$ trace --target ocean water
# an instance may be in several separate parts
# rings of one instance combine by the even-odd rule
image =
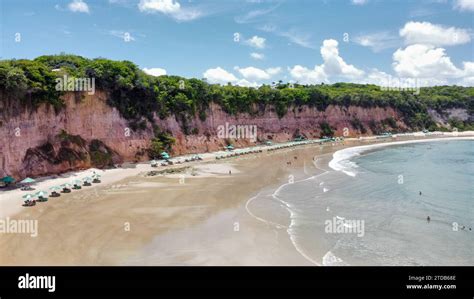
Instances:
[[[289,218],[288,233],[296,249],[309,260],[318,265],[474,265],[474,140],[443,140],[418,143],[410,143],[385,146],[368,146],[346,149],[335,153],[329,167],[316,163],[312,166],[325,170],[322,174],[304,177],[281,186],[255,200],[250,209],[270,223],[281,223],[284,216]],[[263,213],[264,201],[277,203],[290,213],[277,212]]]

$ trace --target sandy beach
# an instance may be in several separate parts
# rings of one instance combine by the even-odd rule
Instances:
[[[54,198],[30,208],[21,207],[21,196],[27,192],[18,190],[2,192],[0,196],[0,220],[5,218],[38,220],[38,237],[32,237],[26,234],[0,234],[0,265],[318,265],[320,261],[311,261],[294,247],[287,233],[289,217],[283,217],[287,211],[276,203],[270,203],[268,208],[283,215],[278,223],[270,223],[253,210],[252,197],[264,190],[275,188],[288,181],[289,177],[296,179],[303,175],[315,175],[329,169],[328,164],[334,152],[347,147],[392,141],[434,138],[444,137],[440,135],[432,136],[411,135],[392,138],[347,139],[339,143],[311,144],[271,151],[264,149],[262,153],[250,154],[219,160],[214,159],[224,153],[203,154],[203,161],[153,168],[148,164],[138,164],[131,167],[108,170],[89,170],[61,175],[54,178],[43,178],[33,186],[38,190],[46,190],[51,186],[67,183],[74,179],[89,176],[94,171],[102,175],[102,183]],[[147,175],[151,171],[160,171],[166,168],[176,169],[175,173],[167,174]]]

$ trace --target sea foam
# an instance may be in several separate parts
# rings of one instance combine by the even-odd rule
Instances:
[[[347,148],[337,151],[333,154],[333,159],[329,163],[329,167],[336,171],[340,171],[350,176],[355,177],[357,174],[356,168],[358,167],[356,163],[349,161],[353,158],[360,155],[362,153],[374,149],[387,146],[407,144],[413,143],[430,142],[440,141],[459,140],[470,140],[474,139],[474,137],[448,137],[446,138],[437,138],[429,139],[400,141],[375,144],[360,146],[351,147]]]

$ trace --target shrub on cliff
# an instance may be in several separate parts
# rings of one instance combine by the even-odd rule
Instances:
[[[64,104],[60,99],[61,93],[55,89],[56,85],[55,79],[56,77],[48,67],[42,63],[28,60],[4,60],[0,62],[0,90],[10,98],[14,98],[20,100],[23,105],[33,105],[34,108],[40,103],[49,103],[58,109]]]
[[[321,137],[332,137],[334,136],[334,132],[332,127],[326,122],[319,123],[321,131],[320,136]]]
[[[95,139],[90,141],[89,148],[89,153],[91,160],[91,165],[92,165],[99,168],[104,168],[109,166],[113,166],[113,156],[114,154],[112,150],[108,147],[101,141],[97,139]]]

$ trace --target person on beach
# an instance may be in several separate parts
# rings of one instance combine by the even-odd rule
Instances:
[[[232,174],[230,169],[229,171],[229,175],[231,175]]]
[[[430,223],[430,216],[427,217],[427,222]]]

